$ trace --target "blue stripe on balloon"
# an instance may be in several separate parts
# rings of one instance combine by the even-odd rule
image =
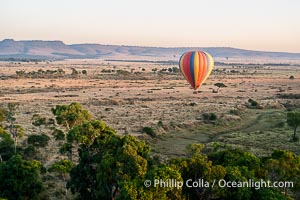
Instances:
[[[192,52],[191,56],[190,57],[190,72],[192,79],[193,83],[193,87],[195,87],[195,83],[194,70],[194,62],[195,52]]]

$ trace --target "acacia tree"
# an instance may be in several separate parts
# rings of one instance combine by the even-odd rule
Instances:
[[[71,76],[77,77],[79,73],[75,68],[71,68],[72,71]]]
[[[217,92],[218,93],[220,88],[228,87],[223,83],[215,83],[214,86],[218,87]]]
[[[61,125],[67,129],[67,131],[68,131],[75,126],[78,125],[82,124],[84,122],[89,121],[92,117],[92,115],[87,111],[89,110],[84,110],[81,105],[81,104],[74,102],[76,103],[72,103],[69,105],[58,105],[54,108],[51,109],[52,113],[55,115],[57,124]]]
[[[19,104],[17,103],[8,103],[7,105],[8,109],[6,113],[6,117],[5,115],[7,121],[9,124],[9,128],[13,126],[16,120],[15,115],[17,111]]]
[[[16,155],[17,152],[17,147],[19,138],[22,138],[24,136],[24,132],[25,133],[23,128],[19,125],[15,125],[11,128],[10,129],[11,133],[13,137],[14,143],[14,151]]]
[[[287,115],[287,124],[292,127],[293,127],[294,131],[293,136],[293,141],[297,141],[298,139],[297,135],[296,137],[296,132],[298,127],[300,124],[300,112],[288,112]]]
[[[24,130],[20,125],[16,125],[15,122],[16,120],[15,115],[17,111],[19,104],[17,103],[8,103],[8,109],[6,113],[6,120],[7,120],[9,124],[8,128],[10,133],[13,138],[14,142],[14,151],[16,155],[18,139],[24,136]]]
[[[69,105],[58,105],[54,108],[51,109],[52,113],[56,116],[55,117],[57,124],[63,126],[68,131],[69,131],[76,126],[78,126],[92,119],[92,115],[90,114],[88,110],[84,110],[81,105],[81,104],[74,102],[76,103],[72,103]],[[72,162],[73,158],[73,148],[74,150],[73,144],[77,144],[75,143],[70,143],[69,141],[65,141],[67,142],[60,148],[60,153],[65,154],[67,154],[68,157]],[[56,138],[66,138],[66,133],[64,133],[64,137],[62,137],[61,132],[62,131],[57,132],[53,133]]]

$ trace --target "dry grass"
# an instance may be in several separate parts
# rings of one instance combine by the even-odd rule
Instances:
[[[168,68],[172,66],[143,63],[106,62],[102,60],[70,60],[56,62],[35,64],[31,63],[12,64],[4,62],[0,62],[0,106],[5,107],[8,102],[17,102],[21,105],[17,114],[17,123],[24,127],[27,135],[38,134],[40,129],[33,127],[31,119],[35,113],[53,119],[50,109],[58,104],[68,104],[72,102],[79,102],[97,118],[102,120],[115,129],[120,134],[127,132],[149,141],[152,146],[153,153],[161,155],[165,159],[178,156],[185,156],[185,149],[188,144],[195,143],[205,143],[209,146],[215,142],[219,142],[246,149],[259,155],[266,155],[276,148],[287,149],[299,153],[299,143],[290,143],[291,129],[283,123],[286,111],[283,105],[294,107],[300,107],[300,99],[286,99],[278,97],[278,93],[287,93],[300,94],[300,71],[295,67],[273,67],[265,66],[261,68],[237,68],[216,66],[217,71],[213,72],[207,81],[195,94],[180,74],[153,73],[152,69]],[[16,70],[35,71],[39,69],[48,70],[54,70],[60,68],[68,74],[62,78],[45,78],[33,79],[8,77],[15,75]],[[60,199],[64,198],[63,182],[56,175],[50,174],[45,177],[46,190],[43,195],[45,199]],[[41,161],[48,167],[62,156],[57,151],[61,144],[52,139],[47,147],[40,149]],[[203,113],[217,113],[218,121],[211,123],[204,122],[201,117]],[[154,128],[158,135],[155,139],[140,131],[145,126]],[[87,70],[88,76],[81,75],[74,77],[69,76],[73,67],[80,71]],[[260,106],[260,110],[247,108],[249,98],[256,100]],[[219,89],[220,93],[212,93],[213,89],[218,89],[213,85],[218,82],[222,82],[229,87]],[[103,73],[102,69],[111,70],[124,70],[130,72],[125,74],[109,73]],[[50,135],[50,130],[43,130],[46,134]],[[289,79],[290,75],[295,76],[294,80]]]
[[[208,142],[211,134],[222,132],[242,122],[227,114],[231,109],[247,110],[246,105],[249,98],[256,99],[264,109],[284,109],[282,104],[292,102],[296,105],[300,104],[295,100],[278,99],[276,93],[300,93],[300,73],[296,67],[272,67],[266,66],[258,68],[237,68],[216,66],[217,71],[212,73],[205,85],[201,87],[199,92],[195,94],[180,74],[153,73],[152,69],[170,68],[175,66],[161,65],[153,63],[136,63],[106,62],[102,60],[71,60],[56,62],[35,64],[31,63],[12,64],[4,62],[0,63],[1,75],[8,76],[14,75],[16,70],[35,71],[39,69],[48,70],[63,69],[67,75],[63,78],[41,78],[37,79],[21,78],[9,78],[5,80],[0,80],[0,100],[3,105],[9,102],[19,102],[21,106],[16,120],[25,128],[27,134],[32,134],[37,131],[31,124],[31,118],[33,114],[37,113],[43,116],[52,117],[50,109],[58,104],[68,104],[72,102],[79,102],[87,109],[91,111],[95,117],[102,120],[117,130],[120,135],[126,131],[130,133],[142,137],[141,128],[147,126],[156,128],[159,134],[168,135],[179,138],[182,130],[192,129],[191,134],[196,134],[193,129],[201,126],[200,114],[214,112],[225,121],[232,121],[225,124],[201,127],[202,133],[196,133],[201,136],[196,140],[187,140],[183,138],[178,140],[179,145],[183,147],[189,142]],[[69,76],[73,67],[80,71],[87,70],[88,76],[81,75],[74,77]],[[215,82],[223,82],[228,88],[221,88],[219,93],[213,93]],[[111,70],[124,70],[131,73],[125,75],[114,73],[103,73],[102,69]],[[156,125],[159,121],[165,125],[162,129]],[[295,76],[294,80],[289,79],[290,75]],[[179,152],[184,148],[179,148]],[[141,72],[136,74],[133,72]]]

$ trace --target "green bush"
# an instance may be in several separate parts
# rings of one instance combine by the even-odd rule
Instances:
[[[24,149],[23,154],[24,152],[24,158],[27,159],[32,159],[36,158],[36,156],[38,152],[36,148],[32,145],[29,145],[28,147]]]
[[[254,100],[252,99],[248,99],[248,103],[250,103],[250,106],[255,107],[259,104]]]
[[[160,119],[157,124],[158,127],[163,127],[163,123]]]
[[[55,128],[52,133],[53,137],[54,135],[55,140],[64,140],[65,139],[65,135],[63,131]]]
[[[85,75],[87,75],[87,70],[82,70],[82,74]]]
[[[217,120],[217,115],[214,113],[203,113],[202,116],[203,120],[208,121],[213,121]]]
[[[192,102],[188,105],[191,106],[196,106],[197,104],[198,103]]]
[[[217,115],[214,113],[210,113],[210,115],[209,120],[214,121],[217,119]]]
[[[31,144],[38,147],[43,147],[47,146],[50,139],[47,135],[43,134],[41,135],[30,135],[27,140],[27,143],[30,144]]]
[[[152,137],[155,137],[156,135],[156,133],[154,129],[150,127],[143,127],[142,132],[144,132]]]

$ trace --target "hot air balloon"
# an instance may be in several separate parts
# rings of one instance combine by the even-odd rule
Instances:
[[[209,53],[202,51],[191,51],[183,54],[180,59],[179,64],[180,69],[186,80],[187,80],[194,90],[198,89],[206,80],[210,74],[213,68],[214,64],[213,58],[212,57]]]

